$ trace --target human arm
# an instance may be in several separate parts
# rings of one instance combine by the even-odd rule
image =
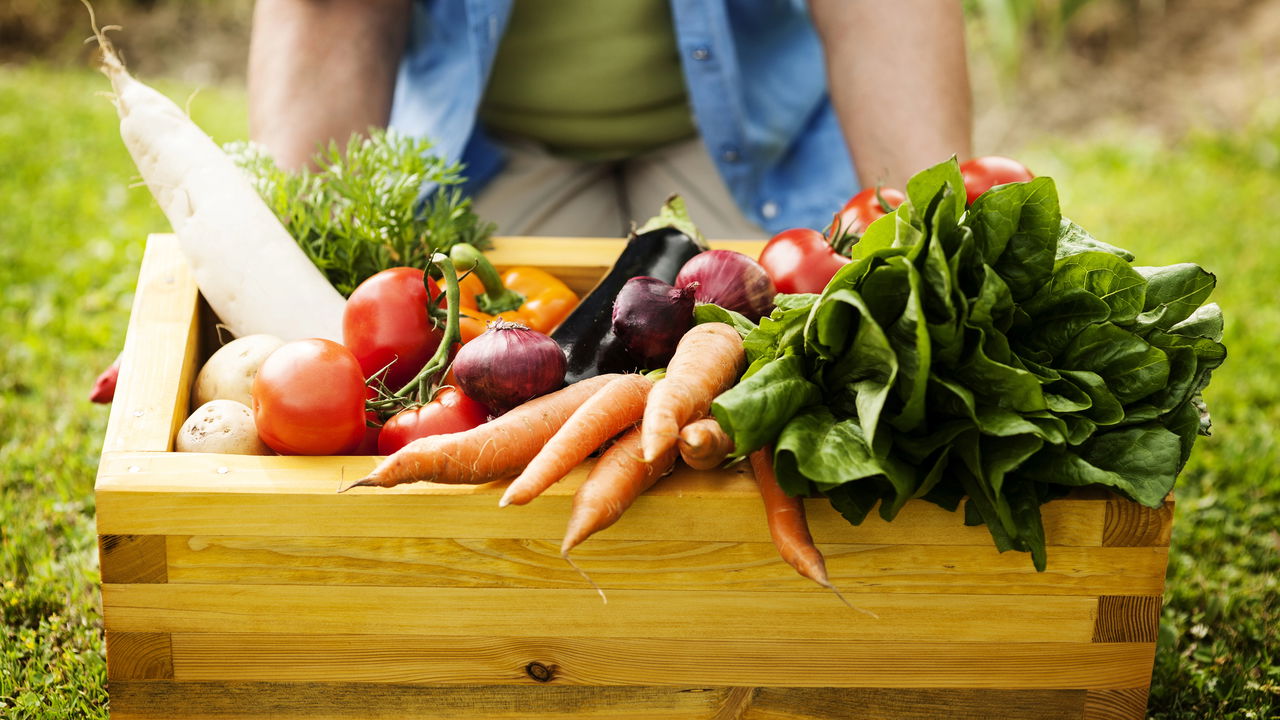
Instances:
[[[321,144],[334,140],[344,143],[351,135],[388,122],[398,65],[406,42],[411,10],[411,0],[260,0],[255,5],[250,46],[248,74],[250,137],[263,145],[282,167],[301,168]]]
[[[959,0],[810,0],[810,13],[824,47],[830,97],[862,184],[903,187],[911,175],[954,154],[964,161],[971,153],[971,98],[965,53],[963,9]]]

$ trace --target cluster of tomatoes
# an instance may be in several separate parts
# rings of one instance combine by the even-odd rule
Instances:
[[[421,435],[464,431],[487,421],[488,409],[451,387],[440,390],[430,402],[402,410],[382,424],[377,414],[366,410],[366,402],[377,394],[365,381],[379,372],[382,384],[393,391],[408,383],[436,352],[443,337],[442,324],[432,316],[430,300],[441,295],[435,281],[416,268],[400,267],[382,271],[362,283],[348,300],[344,314],[344,344],[317,338],[288,342],[271,354],[258,370],[252,392],[258,435],[275,451],[287,454],[312,455],[389,453]]]
[[[838,213],[826,233],[811,228],[794,228],[779,233],[767,243],[759,258],[759,263],[765,268],[780,293],[820,293],[839,269],[850,262],[849,249],[874,221],[892,211],[906,199],[898,189],[882,187],[864,189],[851,198]],[[1031,180],[1034,176],[1025,166],[1015,160],[995,155],[968,160],[960,166],[969,205],[986,191],[997,185]]]

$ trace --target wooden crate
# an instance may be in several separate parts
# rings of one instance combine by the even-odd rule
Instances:
[[[638,500],[622,521],[580,547],[576,559],[609,592],[607,605],[557,556],[571,498],[583,469],[528,507],[496,508],[501,484],[467,487],[416,485],[335,494],[340,483],[372,469],[369,457],[248,457],[171,452],[198,359],[208,351],[197,290],[173,237],[159,235],[147,244],[96,487],[109,688],[113,718],[598,718],[754,720],[804,718],[1141,718],[1146,706],[1167,557],[1173,502],[1154,510],[1092,490],[1044,506],[1049,571],[1036,574],[1027,555],[995,552],[985,528],[964,527],[961,515],[912,501],[892,524],[873,517],[852,528],[821,500],[807,508],[834,582],[875,618],[847,609],[833,595],[798,576],[775,555],[749,471],[677,472]],[[608,267],[622,243],[539,239],[535,242],[500,242],[492,256],[498,264],[542,264],[583,290]]]

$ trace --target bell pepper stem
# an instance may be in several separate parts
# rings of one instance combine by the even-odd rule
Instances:
[[[525,301],[525,296],[503,285],[500,275],[489,261],[478,249],[468,243],[458,243],[450,251],[450,258],[458,269],[471,272],[478,277],[485,289],[483,294],[476,296],[478,308],[483,312],[492,315],[519,308]]]

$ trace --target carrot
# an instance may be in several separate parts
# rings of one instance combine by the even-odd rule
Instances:
[[[678,444],[680,455],[687,465],[697,470],[708,470],[721,465],[734,447],[734,442],[723,430],[714,417],[708,416],[687,424],[680,430]]]
[[[101,68],[112,84],[112,99],[120,118],[120,133],[143,179],[172,226],[200,290],[221,321],[236,336],[265,333],[287,340],[318,337],[341,341],[344,300],[301,249],[259,195],[246,174],[176,104],[157,91],[132,77],[85,2],[102,55]]]
[[[521,471],[581,404],[619,375],[611,374],[587,379],[527,402],[488,422],[464,432],[424,437],[410,443],[383,460],[370,475],[341,488],[339,493],[358,486],[389,487],[406,483],[425,481],[454,484],[479,484],[512,477]]]
[[[676,449],[670,446],[655,462],[646,462],[640,457],[641,431],[635,427],[621,436],[601,457],[575,495],[568,524],[561,548],[561,555],[591,583],[590,579],[569,559],[569,552],[593,534],[613,525],[638,496],[671,470],[676,458]],[[605,594],[597,587],[603,599]]]
[[[745,357],[741,338],[735,329],[724,323],[704,323],[694,327],[682,337],[668,366],[665,377],[656,383],[646,406],[641,427],[641,444],[645,461],[653,462],[676,444],[680,429],[693,420],[707,413],[715,397],[732,386],[744,369]]]
[[[778,484],[772,462],[773,447],[766,446],[748,455],[763,502],[770,534],[782,558],[801,575],[834,592],[848,606],[876,618],[875,613],[852,606],[830,581],[822,554],[818,550],[809,531],[802,498],[788,496]]]
[[[498,503],[501,508],[509,504],[524,505],[561,479],[610,438],[639,421],[643,413],[646,399],[653,384],[647,377],[637,374],[626,374],[614,379],[579,406],[509,487]]]

